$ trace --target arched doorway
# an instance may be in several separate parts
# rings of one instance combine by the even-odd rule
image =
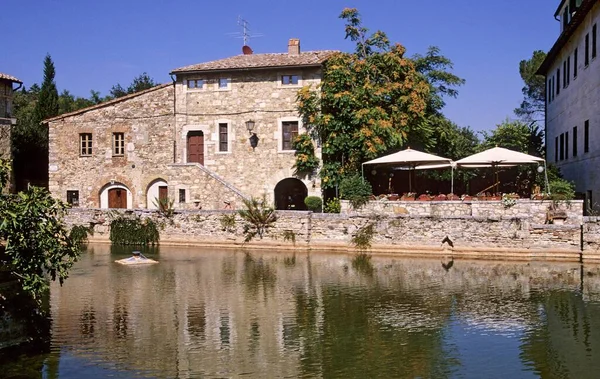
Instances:
[[[112,208],[131,209],[133,202],[132,195],[128,188],[124,185],[119,183],[112,183],[105,186],[100,192],[100,208],[106,209],[107,208]]]
[[[275,209],[280,210],[307,210],[304,200],[307,196],[308,192],[307,188],[301,180],[294,178],[287,178],[280,181],[275,187],[274,191],[275,205]]]
[[[146,201],[148,209],[158,209],[158,206],[160,203],[168,200],[168,185],[166,181],[162,179],[156,179],[150,183],[147,189]]]

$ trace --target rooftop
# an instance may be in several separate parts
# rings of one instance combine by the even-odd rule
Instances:
[[[314,51],[300,52],[299,54],[279,53],[251,54],[243,54],[222,59],[196,64],[174,69],[171,73],[175,74],[189,72],[222,71],[246,69],[255,69],[285,67],[319,66],[329,57],[338,51],[330,50]]]
[[[572,18],[571,21],[564,29],[557,40],[548,53],[546,58],[539,67],[536,73],[539,75],[546,75],[551,66],[563,47],[573,35],[579,26],[584,20],[594,5],[598,4],[600,0],[583,0],[579,8]]]
[[[1,72],[0,73],[0,80],[7,80],[18,83],[22,83],[22,81],[21,81],[15,77],[11,76],[12,75],[5,74]]]

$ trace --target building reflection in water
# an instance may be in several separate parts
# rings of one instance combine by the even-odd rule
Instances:
[[[110,366],[119,371],[159,377],[226,376],[249,375],[253,377],[443,377],[460,376],[469,364],[485,372],[486,364],[473,362],[461,352],[469,339],[454,332],[456,324],[472,333],[489,335],[491,350],[496,338],[518,338],[521,342],[514,354],[523,365],[513,372],[531,371],[540,374],[562,372],[567,376],[586,377],[581,370],[600,361],[598,353],[600,313],[597,303],[583,300],[599,295],[600,287],[599,272],[592,268],[581,290],[580,273],[576,265],[556,264],[490,263],[457,261],[448,272],[435,260],[373,258],[373,273],[368,275],[352,268],[351,257],[339,255],[267,254],[175,248],[162,248],[157,266],[125,267],[112,263],[119,256],[107,246],[99,245],[90,248],[63,287],[53,286],[51,296],[54,353],[69,352],[91,364]]]

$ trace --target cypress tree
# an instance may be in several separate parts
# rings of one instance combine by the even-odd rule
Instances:
[[[38,101],[35,108],[35,118],[38,124],[45,119],[53,117],[58,115],[59,111],[58,91],[57,90],[55,80],[55,67],[50,55],[48,53],[44,60],[44,77]]]

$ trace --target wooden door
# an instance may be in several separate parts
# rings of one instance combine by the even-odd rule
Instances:
[[[202,131],[193,131],[188,133],[187,142],[187,162],[191,163],[194,162],[204,165],[204,137]]]
[[[159,200],[162,201],[166,201],[168,198],[168,187],[166,186],[159,186]]]
[[[158,195],[159,201],[159,207],[164,210],[168,207],[168,187],[166,186],[160,186],[158,187],[159,191],[159,197]]]
[[[108,208],[127,208],[127,190],[120,188],[113,188],[108,191]]]

